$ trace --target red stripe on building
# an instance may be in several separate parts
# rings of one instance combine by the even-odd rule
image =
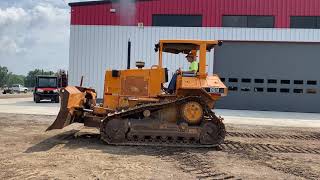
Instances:
[[[108,2],[95,4],[79,5],[71,5],[71,25],[121,25],[125,26],[132,25],[137,25],[137,23],[142,22],[146,26],[152,26],[152,14],[177,14],[198,15],[202,15],[202,23],[204,27],[221,27],[222,15],[271,15],[275,16],[275,28],[289,28],[290,24],[290,16],[320,16],[320,0],[153,0],[145,1],[138,1],[132,6],[136,9],[133,15],[131,9],[118,3],[112,3]],[[110,12],[110,9],[115,9],[116,12]]]

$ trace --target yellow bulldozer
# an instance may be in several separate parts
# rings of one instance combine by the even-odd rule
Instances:
[[[119,145],[145,145],[193,147],[208,147],[217,146],[223,142],[226,134],[225,127],[220,116],[218,118],[212,110],[215,106],[215,102],[220,98],[227,95],[227,88],[221,81],[218,75],[209,75],[206,71],[206,53],[211,51],[216,45],[222,45],[222,41],[212,40],[207,41],[203,40],[161,40],[155,46],[155,51],[159,53],[159,60],[158,65],[154,65],[149,68],[144,68],[144,62],[136,62],[137,69],[115,70],[107,70],[105,73],[105,80],[103,96],[103,103],[97,105],[96,100],[96,93],[94,89],[74,86],[68,86],[60,91],[61,101],[61,106],[60,111],[55,121],[47,130],[60,129],[74,122],[82,123],[86,126],[100,128],[100,138],[108,144]],[[168,70],[162,66],[163,57],[163,53],[184,54],[188,54],[195,51],[199,56],[198,71],[190,75],[182,73],[177,74],[175,90],[173,93],[168,93],[164,85],[168,80]]]

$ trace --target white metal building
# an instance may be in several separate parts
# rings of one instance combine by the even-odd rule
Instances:
[[[237,45],[231,42],[244,41],[248,42],[246,51],[250,54],[250,49],[251,45],[261,41],[265,47],[275,47],[279,43],[286,42],[285,46],[291,47],[290,43],[300,43],[298,49],[301,49],[301,54],[308,54],[312,53],[312,64],[304,68],[320,65],[320,61],[316,62],[313,58],[319,56],[317,51],[308,52],[308,46],[303,45],[313,42],[313,45],[320,48],[320,29],[314,28],[291,28],[293,20],[291,17],[291,25],[287,27],[289,22],[275,20],[273,27],[226,27],[229,21],[220,20],[223,27],[212,27],[207,18],[202,19],[202,25],[206,25],[206,27],[175,27],[153,26],[150,19],[146,18],[145,22],[139,22],[148,14],[161,14],[160,10],[150,10],[144,14],[139,13],[133,24],[121,21],[121,17],[116,16],[118,9],[121,13],[121,7],[116,3],[108,1],[70,3],[72,8],[70,46],[69,75],[69,85],[79,85],[81,76],[84,76],[84,85],[96,89],[98,93],[98,98],[102,98],[104,79],[104,73],[106,69],[125,69],[127,66],[127,57],[128,41],[131,41],[131,68],[135,68],[135,61],[145,61],[147,67],[157,63],[157,55],[154,51],[154,45],[161,39],[196,39],[219,40],[230,41],[228,52],[221,50],[222,55],[217,56],[220,50],[216,52],[216,56],[213,52],[208,55],[208,73],[218,73],[225,81],[226,85],[231,87],[230,98],[222,101],[220,107],[226,108],[239,109],[275,110],[286,111],[319,112],[314,106],[320,105],[315,99],[320,98],[320,94],[319,81],[320,73],[297,77],[283,75],[282,71],[291,71],[286,68],[285,63],[281,63],[282,69],[276,72],[272,72],[272,68],[266,70],[270,75],[263,73],[260,75],[251,73],[245,77],[238,73],[228,72],[230,66],[239,66],[243,63],[232,63],[231,58],[237,58],[241,61],[240,53],[233,48]],[[187,66],[184,56],[180,55],[168,55],[164,57],[164,65],[170,69],[169,74],[180,67],[187,68]],[[278,98],[286,100],[280,106],[275,102],[270,101],[270,98],[274,97],[269,90],[271,87],[268,82],[272,78],[277,80],[277,88],[276,92],[280,92]],[[242,84],[241,80],[251,78],[252,82],[256,79],[263,79],[263,86],[250,85],[249,90],[251,94],[244,94],[248,91],[242,92]],[[152,0],[148,1],[137,1],[135,5],[137,10],[135,11],[142,11],[147,2],[151,7]],[[297,100],[304,103],[311,103],[305,107],[291,105],[298,94],[300,96]],[[239,103],[232,105],[234,101],[242,102],[248,96],[253,97],[251,104]],[[282,85],[282,81],[288,81],[292,87],[285,87],[289,92],[282,92]],[[251,59],[249,64],[244,64],[249,68],[241,70],[250,72],[250,66],[260,59]],[[175,14],[180,14],[179,18],[184,14],[191,14],[186,12],[175,13],[173,9],[172,12],[165,12],[166,15]],[[289,49],[288,56],[277,57],[281,62],[281,58],[292,59],[290,51],[294,49]],[[304,87],[296,87],[295,81],[302,81]],[[270,52],[264,55],[277,53],[277,49],[269,48]],[[215,67],[215,58],[219,61],[221,69]],[[232,87],[237,87],[238,95],[233,95]],[[317,81],[310,88],[308,82],[310,81]],[[225,62],[230,64],[221,64],[227,56],[228,58]],[[231,12],[226,13],[220,12],[224,18],[225,14],[231,14]],[[315,90],[315,93],[308,93],[310,89]],[[102,15],[101,21],[95,20]],[[230,81],[230,78],[238,80],[235,82]],[[90,13],[95,14],[95,18],[90,16]],[[242,18],[244,12],[239,12]],[[236,15],[236,10],[231,15]],[[104,10],[106,14],[100,13]],[[312,13],[312,17],[319,17],[314,15]],[[202,13],[199,10],[196,14]],[[235,56],[228,56],[233,53]],[[320,8],[320,4],[315,6]],[[308,71],[308,68],[302,71]],[[272,74],[278,74],[273,77]],[[260,92],[264,94],[255,94]],[[289,108],[280,108],[284,106]],[[298,58],[295,63],[299,62]],[[288,86],[285,82],[283,85]],[[258,6],[254,8],[262,8]],[[293,52],[292,55],[297,56]]]

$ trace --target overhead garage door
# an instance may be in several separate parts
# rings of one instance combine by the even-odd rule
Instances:
[[[303,112],[320,112],[320,43],[299,43],[277,42],[244,42],[228,41],[223,44],[223,46],[216,48],[215,53],[214,70],[224,81],[229,90],[229,94],[217,103],[217,108],[258,110],[290,111]]]

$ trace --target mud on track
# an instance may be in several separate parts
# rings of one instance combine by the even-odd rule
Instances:
[[[197,149],[191,148],[154,147],[128,146],[112,146],[102,143],[99,139],[99,134],[95,130],[83,128],[79,123],[62,130],[43,132],[54,119],[54,116],[21,115],[9,114],[0,114],[0,169],[0,179],[48,179],[52,178],[63,179],[164,179],[320,179],[320,152],[319,129],[280,128],[276,127],[235,125],[227,124],[228,135],[225,142],[219,149],[206,148]]]

